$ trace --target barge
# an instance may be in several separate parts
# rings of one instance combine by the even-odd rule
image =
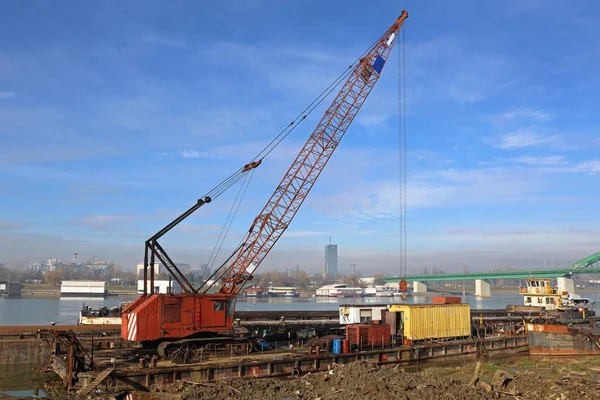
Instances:
[[[527,330],[530,356],[565,356],[600,355],[600,328],[592,327],[576,327],[559,324],[527,323]]]

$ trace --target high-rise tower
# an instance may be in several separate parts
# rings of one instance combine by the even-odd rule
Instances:
[[[338,260],[337,245],[331,244],[331,235],[329,238],[329,243],[325,247],[325,260],[326,274],[335,279],[338,275]]]

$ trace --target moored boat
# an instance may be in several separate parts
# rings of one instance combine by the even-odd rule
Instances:
[[[123,303],[110,308],[105,307],[95,310],[84,304],[81,311],[78,323],[81,325],[119,325],[122,323],[121,312],[127,303]]]

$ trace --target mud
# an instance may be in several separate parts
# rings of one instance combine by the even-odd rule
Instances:
[[[448,399],[460,400],[481,399],[549,399],[553,400],[582,399],[600,399],[600,373],[588,368],[575,368],[569,363],[556,365],[536,363],[532,365],[521,364],[502,366],[508,368],[497,373],[501,366],[490,364],[481,364],[475,385],[471,385],[475,368],[475,364],[449,368],[427,368],[420,372],[408,372],[393,366],[380,367],[366,362],[358,362],[341,366],[333,366],[329,372],[309,374],[299,378],[284,380],[236,380],[206,384],[193,385],[183,392],[181,398],[185,400],[222,399],[250,399],[273,400],[302,399],[322,400],[409,399],[427,400]]]

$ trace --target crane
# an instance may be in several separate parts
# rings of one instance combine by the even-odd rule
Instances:
[[[241,178],[259,167],[263,160],[256,159],[242,167],[173,221],[146,241],[144,263],[144,292],[122,311],[122,337],[127,340],[140,342],[147,347],[156,346],[159,354],[183,362],[190,360],[193,351],[207,344],[234,339],[223,334],[232,330],[235,301],[238,293],[283,234],[298,211],[352,122],[378,80],[408,13],[404,10],[391,26],[352,67],[341,89],[296,157],[262,210],[254,220],[244,239],[234,252],[213,274],[214,283],[203,288],[194,288],[160,244],[159,239],[198,209],[208,204]],[[171,276],[182,288],[182,294],[157,294],[154,287],[155,264],[157,260],[163,265]]]

